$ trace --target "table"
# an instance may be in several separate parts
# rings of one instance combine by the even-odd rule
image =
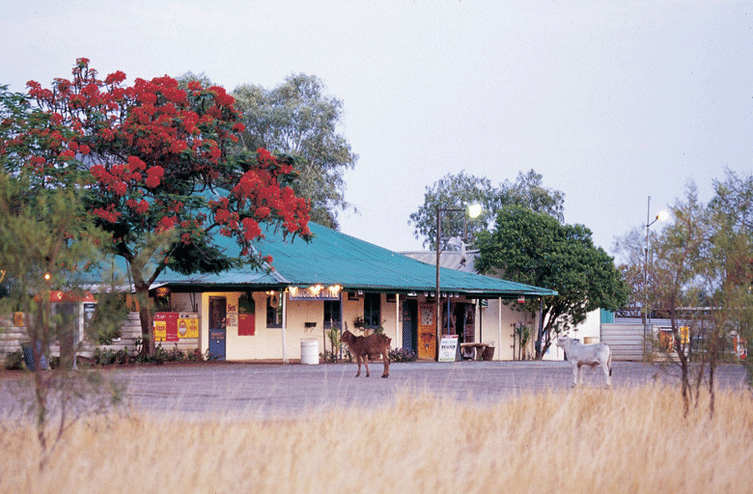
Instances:
[[[482,360],[484,351],[490,346],[488,344],[482,343],[471,342],[469,343],[460,343],[461,351],[461,355],[465,358],[467,358],[479,361]],[[471,357],[466,357],[466,355],[471,351]]]

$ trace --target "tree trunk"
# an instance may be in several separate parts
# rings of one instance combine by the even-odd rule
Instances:
[[[708,384],[710,396],[709,413],[710,418],[713,418],[715,407],[715,390],[714,385],[715,365],[715,361],[711,361],[709,368],[709,382]]]
[[[144,355],[153,356],[155,351],[154,338],[153,315],[151,309],[148,285],[142,282],[135,282],[134,286],[139,307],[139,315],[141,326],[143,344],[141,354]]]

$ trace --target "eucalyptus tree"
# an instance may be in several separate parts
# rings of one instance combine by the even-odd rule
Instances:
[[[410,215],[409,223],[414,224],[414,234],[417,239],[423,238],[423,245],[431,249],[436,249],[437,209],[456,209],[479,203],[482,208],[481,215],[474,219],[466,218],[460,213],[442,213],[441,223],[442,229],[440,237],[443,242],[457,235],[466,227],[466,243],[473,244],[479,232],[486,230],[489,224],[493,222],[498,210],[507,205],[519,205],[552,216],[561,222],[564,218],[563,214],[564,192],[545,188],[542,183],[542,176],[533,170],[524,173],[520,171],[514,183],[507,181],[495,187],[488,178],[474,176],[462,171],[456,174],[448,174],[426,189],[423,205],[415,212]]]
[[[303,74],[290,75],[281,85],[271,89],[249,84],[240,86],[232,92],[235,102],[235,108],[241,112],[241,120],[245,125],[245,131],[241,133],[239,147],[245,150],[255,151],[258,147],[268,149],[280,157],[286,155],[291,158],[300,178],[293,186],[296,194],[311,201],[311,221],[338,229],[338,212],[350,206],[344,199],[344,171],[354,167],[358,157],[352,152],[351,145],[338,128],[343,112],[343,103],[338,99],[324,94],[324,84],[316,76]]]

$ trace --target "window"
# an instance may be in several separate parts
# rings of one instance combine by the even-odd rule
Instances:
[[[340,310],[341,304],[339,300],[324,300],[324,328],[328,329],[332,327],[340,327],[341,319],[341,314]]]
[[[282,327],[282,305],[280,299],[280,294],[276,292],[268,292],[266,301],[267,327],[276,328]]]
[[[380,310],[381,294],[377,293],[367,293],[364,297],[364,320],[367,327],[376,327],[381,326],[381,317]]]

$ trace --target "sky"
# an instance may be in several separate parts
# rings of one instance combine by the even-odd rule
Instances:
[[[345,172],[345,200],[353,206],[339,215],[342,232],[395,251],[423,250],[423,239],[416,239],[408,216],[422,206],[427,189],[447,174],[463,172],[500,184],[532,169],[543,176],[543,186],[564,192],[565,223],[589,227],[595,244],[614,256],[614,240],[637,228],[645,231],[647,218],[683,199],[690,183],[696,184],[701,202],[711,200],[714,180],[724,180],[727,169],[744,176],[753,174],[753,1],[479,1],[352,1],[338,0],[214,1],[8,0],[0,6],[0,83],[22,92],[29,79],[48,87],[55,77],[68,77],[77,57],[87,57],[102,76],[120,69],[133,79],[201,72],[230,91],[243,83],[273,88],[295,73],[314,75],[323,81],[326,95],[342,100],[343,114],[338,129],[359,157],[354,169]]]

